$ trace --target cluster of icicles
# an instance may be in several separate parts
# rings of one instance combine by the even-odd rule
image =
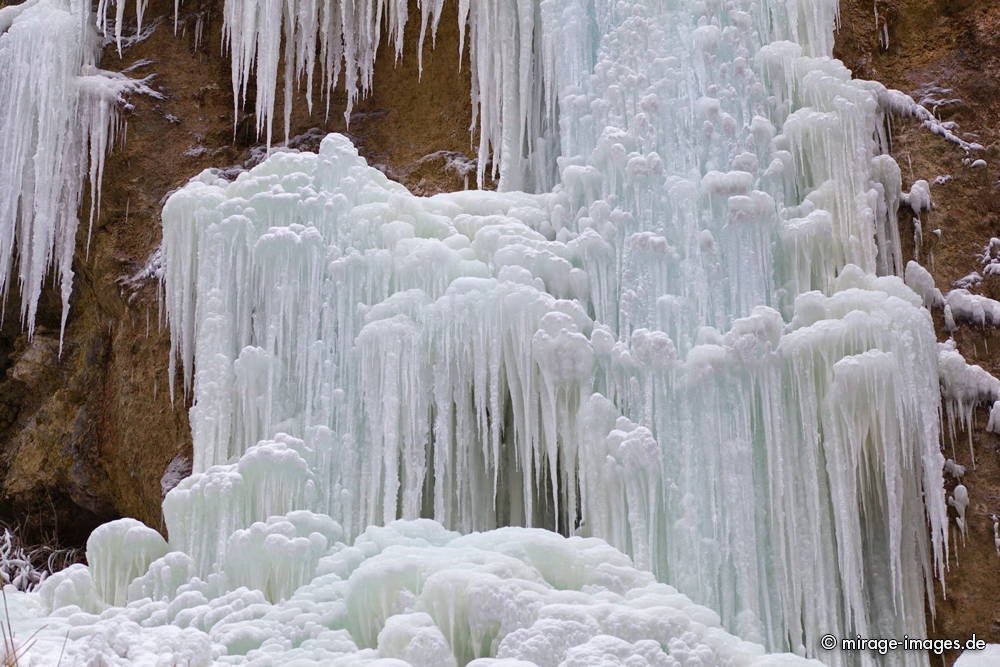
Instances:
[[[89,564],[50,578],[37,595],[16,600],[26,615],[51,612],[55,629],[69,629],[71,655],[184,659],[236,663],[474,665],[775,665],[800,659],[765,655],[761,645],[842,664],[876,664],[876,656],[822,651],[820,636],[925,636],[924,600],[946,567],[946,519],[939,435],[938,346],[921,297],[904,284],[896,217],[902,182],[897,164],[884,154],[884,113],[899,100],[877,84],[857,81],[830,56],[836,1],[459,0],[460,25],[469,29],[482,170],[492,154],[502,192],[460,192],[419,199],[366,164],[344,136],[328,135],[317,154],[280,151],[231,182],[208,170],[172,196],[164,207],[165,298],[175,355],[193,399],[194,473],[166,495],[163,508],[170,541],[128,519],[98,529],[88,545]],[[317,59],[328,88],[343,75],[351,99],[368,89],[383,24],[400,52],[406,1],[226,0],[225,21],[238,105],[254,72],[258,123],[269,137],[280,61],[288,106],[296,81],[312,79]],[[438,25],[443,0],[421,1],[421,36]],[[925,655],[897,652],[878,664],[924,664]],[[623,553],[719,616],[634,568]]]
[[[28,0],[17,5],[0,8],[0,300],[5,301],[15,274],[20,293],[20,319],[32,334],[44,281],[53,267],[63,302],[62,327],[66,322],[72,288],[78,212],[84,192],[85,176],[89,176],[90,224],[99,205],[99,190],[105,158],[118,129],[117,107],[128,93],[156,94],[143,81],[95,68],[101,42],[94,27],[89,0]]]

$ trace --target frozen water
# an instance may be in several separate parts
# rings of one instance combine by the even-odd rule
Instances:
[[[164,505],[168,543],[131,524],[115,524],[97,536],[91,569],[73,568],[16,604],[66,621],[74,656],[174,657],[223,663],[463,664],[794,664],[799,658],[762,656],[762,647],[820,657],[832,664],[875,664],[873,656],[821,651],[820,636],[925,636],[925,601],[947,564],[947,515],[939,444],[941,391],[962,420],[979,401],[1000,399],[992,383],[948,346],[939,349],[926,303],[957,316],[991,306],[954,290],[944,298],[918,265],[903,267],[896,215],[903,196],[899,167],[884,154],[886,113],[922,110],[910,98],[860,80],[831,58],[836,1],[633,2],[461,0],[458,14],[471,51],[482,172],[490,155],[502,190],[416,197],[366,164],[345,136],[329,135],[316,152],[277,152],[231,181],[207,170],[170,197],[164,208],[163,281],[175,362],[193,399],[194,473],[168,492]],[[258,129],[269,137],[279,79],[289,91],[315,74],[316,53],[327,88],[343,75],[351,101],[370,87],[381,26],[399,53],[408,2],[227,2],[224,10],[238,105],[255,75]],[[442,2],[419,3],[423,33],[433,35]],[[896,653],[892,664],[926,664],[926,655]],[[694,605],[645,570],[715,611]],[[918,187],[906,199],[923,209]]]
[[[118,126],[116,106],[126,92],[154,93],[143,82],[95,68],[100,43],[91,22],[90,4],[76,0],[28,0],[22,4],[0,8],[0,208],[0,299],[4,300],[13,283],[20,291],[20,319],[30,335],[34,330],[38,302],[45,279],[53,267],[62,300],[62,327],[66,323],[73,278],[72,265],[85,179],[89,179],[90,223],[99,204],[105,156],[113,142]]]
[[[961,654],[955,664],[958,667],[988,667],[1000,660],[1000,644],[989,644],[983,651],[966,651]]]
[[[923,592],[944,565],[945,516],[938,439],[937,347],[922,300],[898,279],[873,274],[902,270],[895,213],[902,196],[898,166],[880,154],[885,90],[852,80],[843,65],[826,57],[836,6],[816,4],[782,28],[786,6],[747,3],[724,8],[691,3],[659,8],[623,3],[610,12],[579,2],[546,2],[541,6],[542,62],[560,109],[558,185],[548,194],[458,193],[418,199],[367,166],[343,137],[328,136],[317,155],[280,153],[229,183],[206,172],[171,198],[164,210],[166,298],[177,356],[194,397],[195,470],[208,474],[283,431],[303,438],[290,445],[311,472],[307,508],[337,517],[351,536],[373,523],[428,515],[463,533],[517,523],[602,537],[720,612],[727,627],[770,646],[815,651],[819,628],[864,634],[873,618],[895,618],[899,634],[923,632]],[[192,556],[203,568],[218,560],[228,531],[256,517],[235,510]],[[501,174],[526,173],[515,157],[499,157]],[[763,11],[772,11],[769,32],[758,28]],[[889,573],[885,580],[864,580],[874,570]]]
[[[939,374],[943,399],[947,416],[947,431],[950,436],[953,457],[959,422],[967,434],[971,461],[975,464],[975,456],[972,444],[973,421],[974,409],[981,405],[995,405],[1000,399],[1000,381],[978,365],[968,365],[962,355],[957,350],[954,340],[949,339],[947,342],[939,344]],[[986,430],[998,428],[997,420],[994,416],[995,408],[991,411]]]
[[[595,656],[608,655],[620,660],[611,664],[760,666],[814,664],[794,656],[767,655],[761,646],[740,640],[720,628],[718,615],[631,565],[630,559],[598,539],[569,537],[538,529],[512,528],[461,536],[429,520],[395,522],[384,528],[370,527],[349,545],[341,541],[340,527],[328,518],[301,511],[272,517],[235,534],[228,547],[237,552],[220,573],[206,579],[192,578],[192,561],[183,554],[173,551],[152,562],[148,572],[130,586],[128,606],[107,607],[107,591],[95,593],[89,569],[79,564],[48,578],[36,596],[7,589],[10,618],[17,636],[26,637],[35,628],[40,614],[49,613],[37,642],[21,665],[51,665],[63,650],[66,664],[147,665],[181,662],[187,664],[307,665],[447,667],[496,656],[473,664],[593,665]],[[123,524],[112,536],[123,541],[121,555],[143,554],[148,540],[135,526]],[[263,535],[267,549],[245,543],[246,535]],[[301,586],[286,577],[303,572],[309,582]]]
[[[355,101],[372,89],[376,55],[384,38],[398,60],[402,53],[404,28],[409,18],[410,0],[357,0],[353,2],[298,0],[280,3],[257,0],[225,0],[225,38],[231,54],[233,93],[238,107],[246,103],[248,82],[255,76],[257,92],[254,103],[258,134],[263,134],[271,145],[278,83],[283,82],[284,137],[287,141],[295,87],[305,90],[306,104],[312,109],[313,82],[318,79],[326,98],[327,114],[331,92],[342,81],[348,96],[344,119],[349,119]],[[553,186],[557,122],[554,71],[555,46],[540,28],[545,17],[557,17],[564,3],[529,0],[458,0],[462,53],[468,47],[474,115],[471,128],[479,134],[478,181],[483,182],[487,163],[493,158],[493,174],[514,189],[545,188]],[[422,54],[426,37],[435,35],[445,0],[420,0],[418,59]]]

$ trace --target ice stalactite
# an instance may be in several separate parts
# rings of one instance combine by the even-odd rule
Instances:
[[[964,544],[967,526],[966,521],[966,509],[969,503],[969,496],[967,488],[962,484],[958,484],[955,488],[951,497],[947,502],[957,511],[956,523],[960,531],[963,543]]]
[[[939,344],[939,375],[947,422],[947,429],[952,447],[952,456],[960,424],[962,429],[968,436],[968,443],[971,461],[975,466],[975,453],[972,440],[974,409],[981,405],[995,405],[1000,398],[1000,381],[979,365],[969,365],[958,350],[954,340],[950,338],[947,342]],[[997,423],[992,409],[986,430],[995,429]]]
[[[386,49],[382,57],[401,57],[404,29],[409,19],[410,0],[360,0],[353,2],[306,0],[278,3],[267,0],[226,0],[224,9],[225,37],[232,59],[232,79],[234,98],[238,107],[246,103],[248,82],[255,78],[257,94],[253,102],[258,132],[271,146],[278,89],[282,85],[284,140],[288,139],[290,115],[297,87],[305,91],[305,102],[312,111],[314,83],[318,81],[329,113],[329,97],[341,81],[348,96],[345,117],[348,121],[355,101],[372,90],[375,60],[381,46]],[[461,1],[458,12],[461,56],[468,49],[467,67],[471,70],[474,117],[469,131],[479,134],[478,183],[483,183],[492,159],[491,177],[500,179],[508,189],[548,190],[555,182],[554,160],[557,149],[557,120],[551,70],[543,70],[536,55],[542,48],[544,37],[540,27],[546,4],[530,0],[480,0],[476,2]],[[422,58],[425,41],[434,39],[445,0],[419,0],[419,33],[418,58]]]
[[[95,68],[100,44],[93,22],[89,4],[75,0],[29,0],[21,4],[0,9],[0,157],[0,271],[0,294],[4,299],[15,282],[20,291],[20,320],[30,333],[34,330],[37,308],[44,281],[53,267],[62,299],[62,328],[66,322],[73,279],[73,263],[80,206],[86,182],[89,178],[90,224],[99,205],[105,157],[115,138],[118,125],[117,106],[127,92],[153,93],[144,82]]]

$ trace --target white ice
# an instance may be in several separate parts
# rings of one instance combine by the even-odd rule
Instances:
[[[95,68],[101,42],[93,25],[90,4],[76,0],[28,0],[18,5],[0,8],[0,298],[6,303],[9,289],[20,289],[20,321],[30,335],[34,329],[38,304],[44,283],[52,269],[62,300],[62,328],[66,324],[73,279],[73,261],[85,182],[89,181],[90,224],[99,205],[105,158],[118,130],[117,105],[128,92],[155,94],[144,82]]]
[[[966,651],[961,654],[955,664],[955,667],[989,667],[1000,661],[1000,644],[989,644],[983,651]]]
[[[184,663],[193,667],[215,664],[442,667],[473,664],[594,665],[598,655],[615,664],[679,667],[683,665],[818,665],[794,656],[766,654],[761,646],[741,640],[721,629],[718,615],[631,565],[630,559],[598,539],[565,537],[539,529],[510,528],[462,536],[428,520],[395,522],[384,528],[370,527],[349,545],[342,542],[340,528],[328,518],[297,510],[235,534],[228,544],[237,557],[208,579],[191,578],[191,560],[176,550],[161,557],[129,589],[127,606],[108,606],[123,590],[95,592],[88,568],[77,565],[51,576],[34,596],[7,588],[7,601],[15,637],[26,637],[38,627],[39,614],[49,614],[36,643],[19,665],[53,665],[60,654],[66,664],[144,665]],[[119,554],[148,553],[146,537],[129,524],[113,536],[124,541]],[[306,564],[306,585],[277,589],[285,574]],[[244,535],[259,531],[266,541],[281,537],[262,552],[245,544]],[[268,557],[277,568],[258,567]],[[313,559],[302,560],[302,550],[312,552]],[[87,549],[93,563],[103,560]]]

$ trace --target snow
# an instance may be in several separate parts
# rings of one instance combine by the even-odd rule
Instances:
[[[955,664],[956,667],[988,667],[996,663],[1000,658],[1000,644],[988,644],[984,650],[980,651],[966,651],[961,654]]]
[[[190,580],[191,561],[178,551],[165,554],[131,587],[129,605],[100,609],[72,606],[71,582],[83,593],[91,586],[86,566],[76,566],[50,577],[36,598],[8,588],[6,592],[16,634],[31,627],[40,605],[57,598],[60,603],[23,665],[51,664],[66,640],[64,659],[72,663],[99,659],[109,665],[152,664],[169,659],[190,664],[412,665],[433,667],[468,664],[588,665],[601,654],[648,665],[733,665],[814,664],[793,656],[766,655],[761,646],[743,641],[720,629],[718,615],[633,566],[627,557],[596,538],[564,537],[541,529],[507,528],[461,536],[429,520],[399,521],[382,528],[370,527],[350,544],[342,542],[339,526],[327,518],[299,511],[252,526],[251,531],[307,542],[314,557],[304,562],[277,548],[269,552],[273,569],[244,569],[240,561],[229,561],[218,577]],[[268,595],[259,585],[265,579],[273,585],[300,572],[306,584]],[[254,546],[247,552],[239,530],[230,542],[244,564],[262,563]],[[120,551],[128,555],[138,543],[133,540]]]

